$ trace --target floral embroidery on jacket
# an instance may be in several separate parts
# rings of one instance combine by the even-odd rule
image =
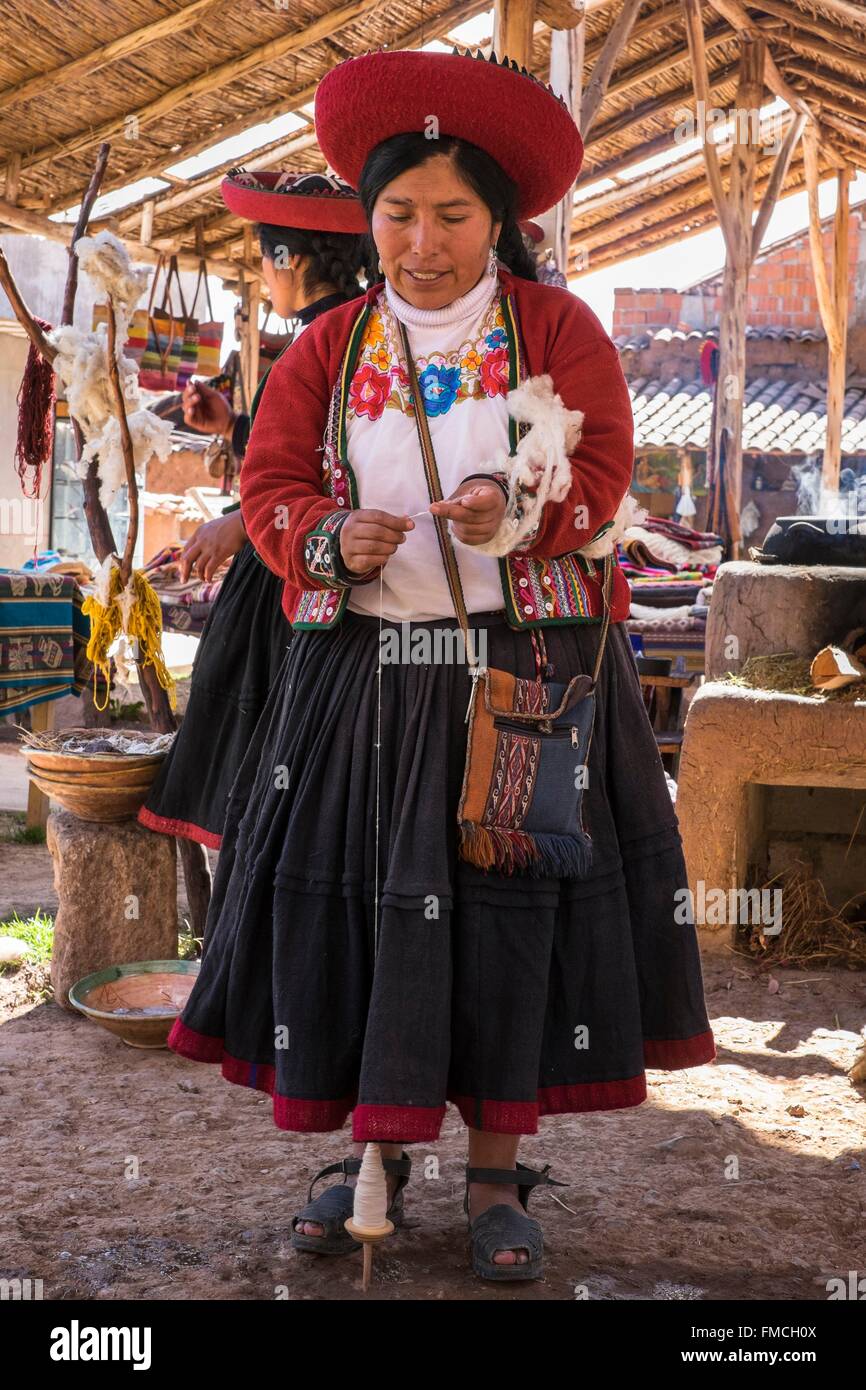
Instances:
[[[509,360],[506,331],[500,296],[496,294],[487,310],[477,340],[464,342],[458,349],[417,359],[418,375],[427,416],[445,415],[454,405],[471,398],[505,396],[509,388]],[[407,371],[401,355],[397,326],[383,293],[372,309],[362,338],[356,367],[349,386],[348,413],[377,420],[387,408],[399,409],[409,416],[413,413]]]

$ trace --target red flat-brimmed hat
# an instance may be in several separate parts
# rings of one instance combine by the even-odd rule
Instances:
[[[231,211],[248,220],[275,225],[327,232],[360,233],[367,231],[367,222],[361,205],[353,188],[333,174],[268,171],[249,172],[235,167],[223,178],[221,192],[224,201]]]
[[[518,224],[519,229],[522,234],[530,239],[533,243],[537,244],[543,241],[545,236],[544,229],[537,222],[521,219]]]
[[[582,138],[567,107],[547,86],[509,60],[460,52],[445,54],[414,50],[374,52],[343,61],[320,81],[315,96],[315,124],[319,145],[329,165],[357,188],[367,156],[381,142],[397,134],[413,131],[429,132],[435,116],[439,135],[456,137],[480,147],[495,160],[519,187],[518,216],[528,219],[550,208],[564,196],[577,176],[583,156]]]

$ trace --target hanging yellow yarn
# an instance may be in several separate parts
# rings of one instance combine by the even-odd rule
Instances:
[[[95,595],[88,596],[82,606],[82,612],[90,618],[91,629],[86,654],[94,667],[94,705],[100,712],[107,707],[110,688],[109,648],[122,631],[131,639],[138,639],[140,666],[153,665],[160,685],[167,690],[171,709],[176,709],[176,690],[175,681],[166,667],[161,648],[162,616],[158,597],[143,571],[134,571],[125,592],[121,587],[121,573],[119,565],[114,564],[110,572],[108,606],[103,605]],[[97,675],[101,673],[106,683],[106,702],[101,707],[97,701]]]

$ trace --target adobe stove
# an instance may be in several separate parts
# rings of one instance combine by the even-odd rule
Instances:
[[[808,863],[835,906],[866,889],[866,682],[862,698],[832,700],[721,683],[725,674],[738,672],[750,657],[788,653],[810,660],[828,643],[840,644],[853,629],[866,626],[866,517],[780,517],[750,561],[725,562],[717,571],[707,623],[705,682],[690,704],[680,762],[677,807],[692,890],[758,888],[796,861]],[[736,929],[701,927],[701,943],[723,949],[731,943]]]

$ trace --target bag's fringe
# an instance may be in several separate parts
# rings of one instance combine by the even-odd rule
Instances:
[[[588,874],[592,863],[592,842],[585,833],[570,835],[538,833],[532,834],[523,831],[489,828],[464,820],[460,825],[460,857],[484,870],[493,869],[506,876],[521,872],[533,877],[582,878]]]

